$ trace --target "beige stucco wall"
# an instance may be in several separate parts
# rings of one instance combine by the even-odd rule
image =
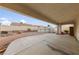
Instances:
[[[62,32],[64,32],[64,30],[68,30],[69,32],[70,27],[74,27],[74,25],[72,24],[68,24],[66,25],[62,25]]]
[[[27,30],[28,28],[33,30],[38,28],[30,26],[1,26],[0,29],[0,31],[8,31],[21,30]]]
[[[29,29],[34,30],[38,30],[38,32],[49,32],[48,29],[49,28],[39,27],[39,28],[36,26],[0,26],[0,31],[13,31],[22,30],[20,31],[24,30],[25,30],[25,31]],[[51,29],[52,31],[52,28]]]
[[[75,32],[75,37],[76,37],[78,41],[79,39],[79,16],[75,21],[75,26],[73,27],[75,27],[74,31],[75,29],[74,34]]]

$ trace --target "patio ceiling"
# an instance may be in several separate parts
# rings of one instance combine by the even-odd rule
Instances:
[[[21,3],[15,4],[10,4],[12,3],[8,4],[0,4],[0,6],[2,6],[15,10],[24,14],[26,14],[36,18],[40,18],[38,19],[42,20],[53,23],[58,24],[71,24],[75,22],[73,21],[75,21],[77,16],[79,13],[79,4],[74,4],[68,3],[70,4],[65,3],[67,4],[63,4],[49,3],[29,3],[31,4],[26,3],[22,4],[24,3],[20,4]]]

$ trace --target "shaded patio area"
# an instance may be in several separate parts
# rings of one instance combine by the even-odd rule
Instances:
[[[76,41],[74,37],[67,35],[58,35],[50,33],[45,34],[39,35],[38,35],[26,37],[20,38],[12,42],[8,47],[4,54],[6,54],[7,56],[7,54],[11,55],[15,54],[20,55],[51,55],[49,54],[54,55],[52,54],[56,55],[60,55],[60,54],[64,55],[79,54],[79,42]]]

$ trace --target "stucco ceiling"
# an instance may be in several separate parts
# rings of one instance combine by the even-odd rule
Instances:
[[[21,12],[25,14],[27,14],[40,19],[43,20],[53,23],[60,24],[58,23],[63,24],[70,23],[74,23],[74,21],[75,21],[77,16],[79,13],[79,4],[66,4],[68,3],[64,4],[59,4],[53,3],[47,4],[49,3],[42,3],[44,4],[40,3],[42,4],[38,3],[40,4],[37,3],[33,4],[35,3],[30,4],[32,3],[28,4],[26,3],[24,4],[0,4],[1,5],[15,10]]]

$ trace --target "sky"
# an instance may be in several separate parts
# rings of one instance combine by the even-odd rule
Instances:
[[[40,20],[27,15],[26,16],[22,14],[14,12],[14,11],[9,10],[5,8],[0,8],[0,21],[1,25],[9,25],[13,22],[21,22],[29,24],[40,25],[45,26],[49,25],[55,27],[55,25],[53,24],[47,23],[49,22],[42,21]]]

